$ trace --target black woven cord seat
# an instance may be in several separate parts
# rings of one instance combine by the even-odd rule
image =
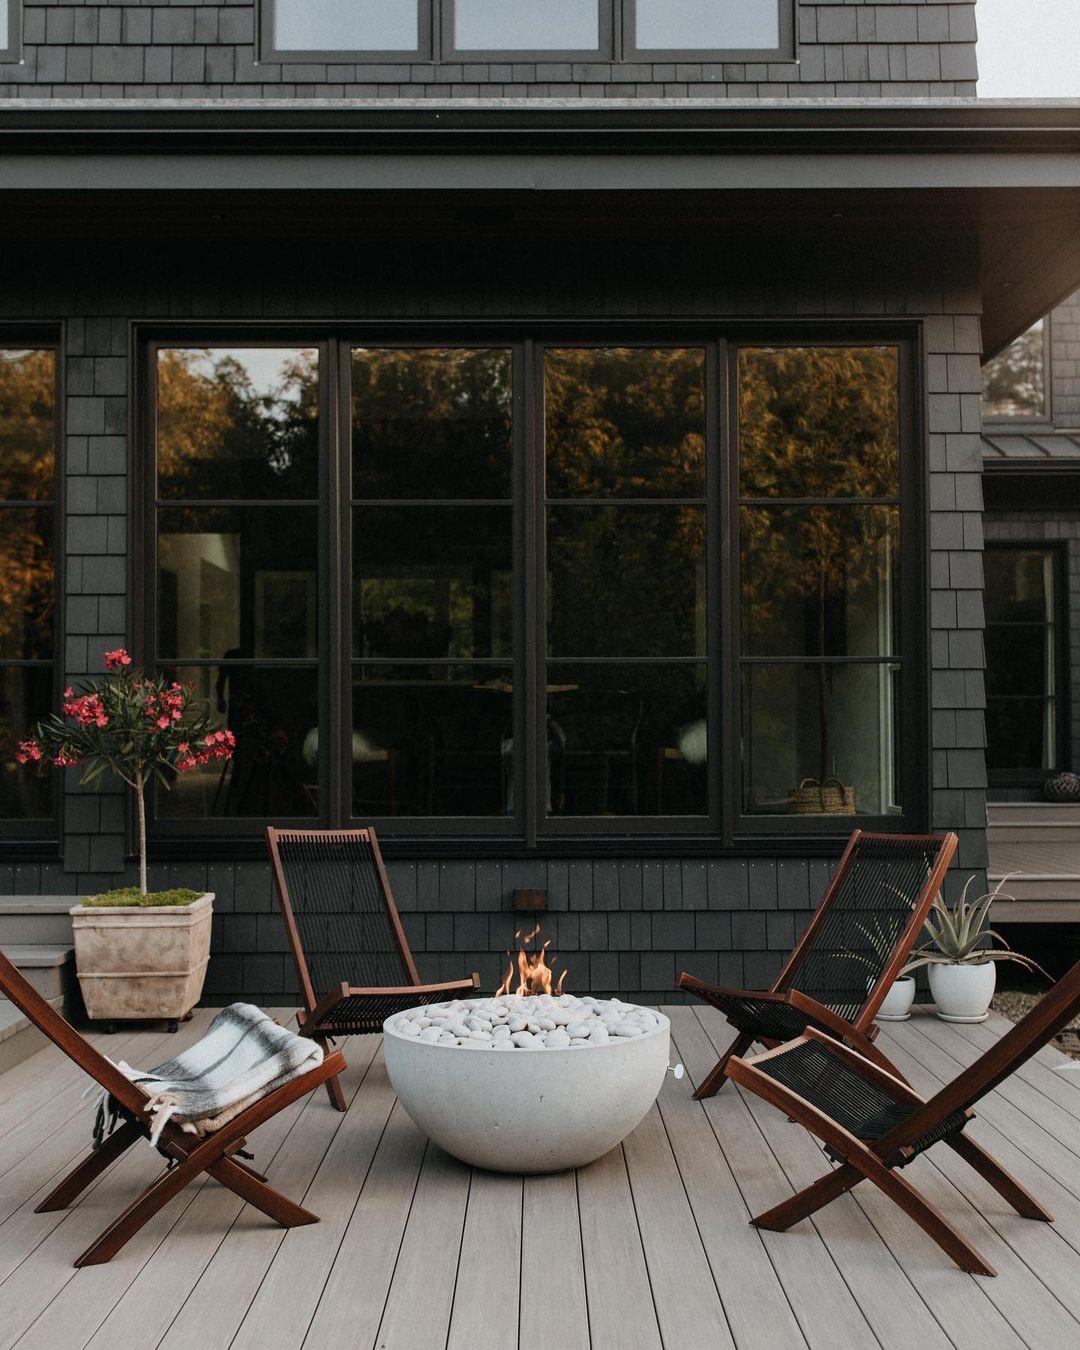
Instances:
[[[769,1041],[785,1041],[801,1035],[810,1024],[829,1031],[823,1023],[809,1014],[788,1004],[718,990],[710,1001],[722,1012],[737,1030],[753,1034],[755,1039]]]
[[[865,1141],[878,1140],[913,1115],[918,1105],[911,1102],[898,1102],[882,1089],[851,1068],[825,1045],[812,1041],[800,1041],[781,1052],[760,1058],[755,1064],[762,1072],[788,1088],[856,1137]],[[963,1129],[969,1119],[965,1111],[958,1111],[946,1117],[925,1135],[919,1137],[910,1147],[916,1153]]]

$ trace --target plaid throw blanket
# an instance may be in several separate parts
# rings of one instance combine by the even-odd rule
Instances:
[[[176,1120],[186,1132],[201,1135],[213,1133],[253,1103],[319,1064],[324,1056],[321,1046],[278,1025],[257,1007],[239,1002],[220,1011],[203,1038],[179,1055],[146,1073],[121,1062],[116,1066],[149,1096],[145,1114],[151,1124],[151,1142],[155,1147],[168,1120]],[[103,1132],[105,1102],[101,1103],[96,1138]]]

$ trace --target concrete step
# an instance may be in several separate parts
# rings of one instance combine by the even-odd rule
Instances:
[[[74,958],[74,947],[70,944],[15,944],[0,940],[0,950],[44,997],[69,999],[75,983]]]
[[[79,900],[74,896],[0,896],[0,944],[36,945],[73,944],[70,910]]]
[[[13,1004],[0,998],[0,1073],[28,1058],[52,1043]],[[60,997],[48,1000],[58,1011],[62,1011]]]

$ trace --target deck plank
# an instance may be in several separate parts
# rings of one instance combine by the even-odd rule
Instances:
[[[471,1170],[432,1144],[427,1149],[391,1282],[377,1339],[378,1350],[444,1350],[448,1334],[472,1175]]]
[[[530,1350],[542,1339],[563,1350],[589,1350],[590,1339],[576,1172],[524,1178],[522,1232],[522,1264],[520,1282],[519,1350]]]
[[[375,1342],[426,1150],[426,1141],[399,1104],[394,1107],[329,1273],[306,1342],[312,1346],[372,1347]]]
[[[663,1346],[623,1151],[620,1146],[578,1172],[579,1208],[592,1350],[663,1350]]]
[[[734,1341],[739,1350],[776,1350],[776,1346],[805,1347],[805,1341],[759,1232],[750,1225],[748,1212],[734,1174],[717,1142],[704,1109],[692,1099],[686,1085],[669,1077],[659,1099],[660,1110]],[[683,1061],[691,1059],[695,1048],[676,1030],[674,1050]]]
[[[472,1350],[481,1345],[487,1350],[517,1350],[519,1339],[520,1274],[523,1213],[523,1178],[476,1171],[471,1180],[447,1345],[448,1350]]]
[[[624,1151],[662,1339],[666,1346],[691,1344],[695,1337],[718,1347],[734,1347],[734,1342],[658,1107],[654,1106],[625,1142]]]
[[[396,1101],[387,1077],[379,1037],[361,1037],[346,1042],[345,1051],[349,1063],[367,1064],[362,1084],[342,1120],[303,1203],[321,1218],[319,1225],[287,1232],[232,1344],[231,1350],[284,1350],[302,1345],[319,1303],[330,1270]],[[320,1092],[315,1102],[322,1111],[326,1099]]]
[[[805,1339],[814,1350],[834,1350],[838,1344],[862,1347],[879,1344],[857,1300],[843,1279],[824,1241],[812,1226],[803,1226],[788,1235],[763,1231],[760,1235]],[[729,1083],[703,1106],[720,1147],[739,1182],[745,1204],[750,1214],[759,1214],[792,1191],[752,1118],[743,1096]],[[718,1013],[688,1008],[667,1010],[676,1027],[681,1052],[692,1083],[699,1083],[716,1063],[718,1044],[725,1047],[732,1033]]]

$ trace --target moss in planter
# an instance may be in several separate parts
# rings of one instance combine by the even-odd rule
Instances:
[[[83,899],[82,904],[87,907],[179,907],[191,905],[200,898],[200,893],[188,888],[178,888],[146,894],[141,893],[137,887],[126,887],[102,893],[92,898]]]

